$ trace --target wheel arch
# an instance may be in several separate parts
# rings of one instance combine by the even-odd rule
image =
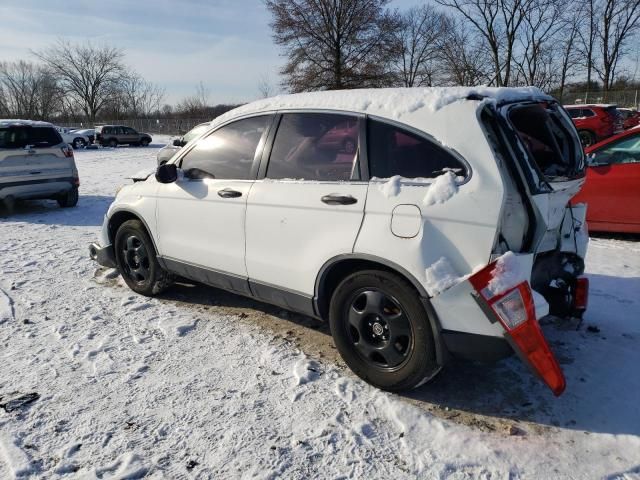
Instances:
[[[158,251],[155,239],[151,232],[152,232],[145,220],[139,215],[130,210],[122,209],[112,213],[109,219],[108,226],[108,234],[111,245],[114,245],[116,233],[122,224],[129,220],[137,220],[142,223],[153,244],[155,250],[157,255]]]
[[[411,284],[423,305],[432,329],[436,352],[436,358],[438,365],[442,366],[447,361],[447,351],[442,339],[440,322],[436,312],[431,303],[430,298],[424,286],[408,271],[399,265],[386,259],[368,254],[342,254],[332,258],[324,264],[317,275],[314,292],[314,308],[318,316],[323,320],[328,320],[329,304],[334,291],[342,279],[355,271],[376,269],[394,273],[407,281]]]

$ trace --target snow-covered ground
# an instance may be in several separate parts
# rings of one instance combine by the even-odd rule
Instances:
[[[50,478],[416,478],[640,478],[640,241],[592,238],[587,263],[591,281],[590,309],[582,326],[551,324],[544,327],[566,373],[568,386],[564,395],[556,399],[515,357],[490,367],[459,362],[445,369],[435,381],[402,397],[381,392],[356,379],[338,358],[324,325],[270,306],[202,286],[178,285],[156,300],[134,295],[112,272],[99,268],[87,258],[87,243],[94,241],[114,192],[127,175],[154,166],[158,141],[149,148],[117,148],[75,153],[82,183],[79,207],[63,211],[53,202],[30,202],[18,205],[15,215],[0,219],[0,406],[0,480],[15,477]],[[32,393],[31,403],[10,402]]]

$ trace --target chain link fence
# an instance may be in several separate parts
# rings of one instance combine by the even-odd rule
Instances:
[[[562,103],[566,105],[575,104],[587,104],[600,103],[615,104],[621,107],[640,109],[640,90],[636,89],[628,89],[626,90],[620,90],[610,91],[605,94],[601,91],[589,92],[575,92],[565,93],[562,97]]]
[[[77,122],[61,122],[57,124],[64,127],[75,127],[92,128],[96,125],[122,125],[130,127],[139,132],[154,134],[164,134],[174,136],[182,135],[190,130],[197,125],[206,122],[210,122],[212,118],[192,118],[182,119],[174,118],[154,119],[148,118],[105,120],[97,121],[95,125],[90,125],[86,122],[79,123]]]

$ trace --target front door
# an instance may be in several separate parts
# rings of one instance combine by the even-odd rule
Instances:
[[[290,113],[282,115],[266,167],[261,167],[262,179],[256,181],[249,195],[246,226],[247,236],[247,268],[254,294],[266,300],[296,309],[304,309],[304,305],[294,304],[289,299],[308,301],[313,295],[317,275],[323,265],[333,257],[352,252],[363,217],[368,182],[360,181],[359,160],[360,131],[356,127],[363,120],[352,115],[321,113]],[[284,295],[276,290],[285,290],[294,295]]]
[[[182,173],[176,182],[159,186],[158,192],[158,249],[161,256],[173,271],[206,283],[243,291],[247,274],[245,263],[245,218],[247,199],[254,181],[256,170],[254,166],[256,154],[272,117],[263,115],[240,120],[226,125],[203,137],[177,160]]]

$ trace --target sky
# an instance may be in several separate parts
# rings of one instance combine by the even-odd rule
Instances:
[[[259,97],[258,86],[262,79],[267,79],[277,91],[280,78],[277,72],[283,63],[280,49],[273,42],[269,25],[270,15],[260,0],[1,0],[0,7],[0,60],[34,60],[31,51],[44,49],[61,37],[76,42],[90,41],[96,44],[107,44],[122,48],[125,53],[125,62],[145,78],[165,88],[167,103],[176,103],[186,96],[194,94],[197,86],[201,80],[208,91],[210,104],[247,102]],[[391,7],[405,8],[417,4],[420,0],[393,0]]]

